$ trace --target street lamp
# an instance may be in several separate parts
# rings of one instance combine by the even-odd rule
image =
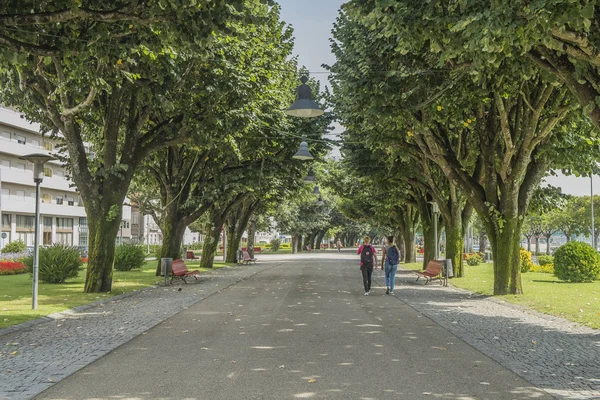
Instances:
[[[316,180],[313,173],[312,167],[310,167],[308,171],[307,175],[304,179],[304,181],[305,183],[309,183],[316,182]]]
[[[317,206],[321,206],[325,204],[323,200],[321,195],[319,195],[318,200],[316,204]]]
[[[319,188],[318,184],[317,186],[316,184],[315,186],[312,193],[316,195],[320,195],[321,194]]]
[[[438,206],[436,202],[432,201],[433,202],[428,202],[432,205],[433,219],[434,235],[435,247],[434,254],[434,258],[436,261],[439,257],[439,247],[437,231],[437,225],[438,213],[439,211]]]
[[[309,80],[307,76],[303,75],[300,79],[302,83],[297,89],[297,94],[295,102],[285,111],[287,115],[304,118],[310,118],[320,116],[324,114],[324,110],[320,109],[316,102],[313,101],[311,97],[311,88],[305,83]]]
[[[305,139],[303,138],[298,151],[292,156],[293,159],[304,160],[310,160],[314,159],[314,158],[308,149],[308,145]]]
[[[35,212],[34,247],[33,270],[32,306],[32,309],[37,309],[38,297],[38,286],[39,264],[39,226],[40,212],[39,208],[40,202],[40,185],[43,180],[44,174],[44,164],[48,161],[55,160],[55,158],[46,154],[34,153],[19,158],[19,159],[28,161],[34,163],[33,175],[33,179],[36,184],[36,201]]]

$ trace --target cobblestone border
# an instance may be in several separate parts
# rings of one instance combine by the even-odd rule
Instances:
[[[448,330],[463,341],[541,389],[556,398],[585,400],[600,399],[600,331],[556,316],[546,314],[530,308],[452,286],[424,285],[414,281],[408,270],[400,270],[397,279],[396,297],[420,313]],[[376,279],[381,284],[381,276]]]
[[[144,332],[158,325],[179,312],[207,298],[266,270],[276,267],[282,263],[272,262],[240,268],[231,266],[229,270],[220,269],[202,274],[200,282],[168,286],[152,286],[101,300],[48,316],[9,327],[11,332],[4,331],[1,337],[5,343],[0,343],[0,399],[20,400],[32,398],[57,382],[67,377]]]

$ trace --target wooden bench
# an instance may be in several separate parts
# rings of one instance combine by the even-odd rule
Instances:
[[[256,263],[256,258],[250,257],[248,251],[243,251],[243,255],[242,264],[248,264],[251,262]]]
[[[196,281],[200,272],[199,270],[189,271],[187,267],[182,259],[177,259],[172,262],[172,270],[171,283],[175,279],[182,279],[187,284],[186,277],[193,277]]]
[[[443,284],[441,277],[443,264],[443,261],[437,260],[430,260],[425,271],[413,271],[418,275],[417,282],[421,277],[425,277],[427,284],[435,279],[439,279],[441,284]]]
[[[305,245],[305,250],[309,252],[312,252],[313,251],[311,247],[312,246],[307,245],[306,247]]]
[[[186,251],[186,259],[190,260],[191,259],[198,259],[200,258],[195,255],[194,251]]]

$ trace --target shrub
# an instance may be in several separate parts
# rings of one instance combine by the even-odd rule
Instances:
[[[42,282],[58,284],[56,283],[63,283],[68,279],[77,277],[79,271],[82,265],[78,248],[55,243],[52,247],[41,247],[39,250],[39,278]],[[28,272],[33,273],[33,255],[29,255],[22,260],[27,267]]]
[[[530,272],[555,274],[554,273],[554,264],[535,265],[535,263],[531,268]]]
[[[466,257],[466,261],[469,266],[476,266],[483,262],[483,259],[479,253],[473,253],[471,254],[467,254]]]
[[[572,241],[565,244],[557,249],[554,254],[554,265],[555,275],[561,280],[575,282],[590,282],[597,278],[600,273],[600,257],[596,251],[589,245],[585,243]]]
[[[22,262],[16,261],[4,260],[6,261],[0,261],[0,275],[12,275],[25,273],[27,272],[27,268]]]
[[[554,257],[550,255],[541,255],[537,257],[538,264],[541,266],[543,266],[554,263]]]
[[[279,238],[275,238],[270,241],[270,246],[272,251],[278,251],[281,245],[281,241]]]
[[[532,257],[532,253],[522,248],[520,250],[520,267],[521,273],[525,273],[529,271],[533,266]]]
[[[291,249],[291,244],[289,243],[281,243],[279,247],[281,249]]]
[[[20,240],[15,241],[11,242],[4,246],[1,252],[4,254],[5,253],[21,253],[26,252],[27,248],[24,242]]]
[[[129,271],[133,269],[137,269],[141,268],[144,264],[146,255],[145,250],[142,246],[128,243],[124,243],[116,247],[115,254],[114,268],[119,271]]]

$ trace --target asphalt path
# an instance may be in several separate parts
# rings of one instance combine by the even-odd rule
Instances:
[[[40,394],[39,399],[261,399],[329,398],[336,399],[550,399],[550,396],[465,343],[396,297],[386,295],[381,272],[376,272],[372,295],[364,297],[357,256],[347,251],[315,254],[270,260],[274,266],[203,300],[134,339]]]

